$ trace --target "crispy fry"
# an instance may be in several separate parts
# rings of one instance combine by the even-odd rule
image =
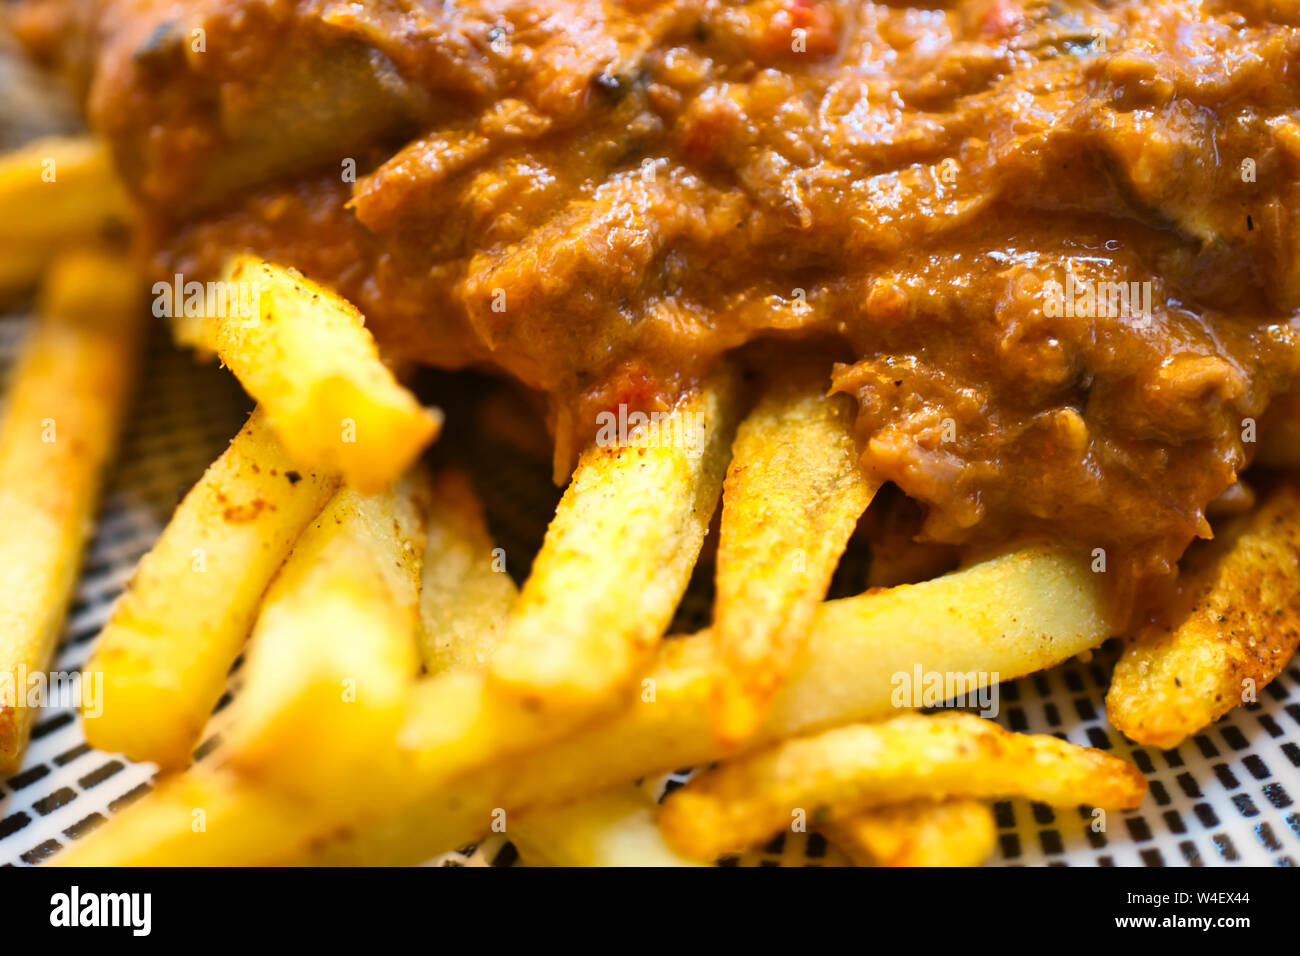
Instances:
[[[725,369],[680,402],[674,424],[620,446],[593,445],[582,456],[572,480],[561,501],[489,668],[496,686],[535,706],[552,712],[583,711],[605,703],[631,679],[661,637],[686,586],[717,501],[738,413],[739,393],[734,374]]]
[[[265,409],[270,424],[293,459],[306,467],[341,473],[346,483],[368,494],[381,490],[406,470],[441,428],[441,412],[423,407],[382,362],[362,316],[350,303],[295,272],[246,256],[232,258],[224,279],[229,297],[203,317],[198,344],[214,350]],[[242,303],[252,308],[240,310],[235,297]]]
[[[739,428],[725,482],[717,563],[717,592],[713,632],[723,666],[713,702],[716,732],[730,746],[751,735],[796,657],[816,607],[825,596],[834,569],[876,488],[862,475],[850,429],[853,404],[844,396],[827,397],[825,374],[814,368],[800,371],[769,390]]]
[[[449,468],[439,476],[430,526],[420,599],[423,621],[422,648],[428,673],[475,671],[487,663],[500,637],[505,618],[518,595],[508,575],[494,569],[493,545],[482,514],[482,506],[463,472]],[[529,865],[578,866],[696,866],[668,850],[653,820],[653,802],[640,787],[626,785],[558,808],[538,811],[508,826],[508,834]],[[353,837],[349,851],[363,861],[382,855],[382,846],[366,846],[367,830]]]
[[[503,630],[506,618],[517,596],[517,589],[498,558],[485,522],[482,505],[463,471],[448,468],[438,475],[433,494],[420,596],[421,626],[419,644],[428,673],[485,667]]]
[[[1180,583],[1178,595],[1162,619],[1136,633],[1116,665],[1106,702],[1109,721],[1134,742],[1170,749],[1235,707],[1276,677],[1300,644],[1300,493],[1289,483],[1278,486],[1256,512],[1219,537]]]
[[[528,865],[569,866],[626,866],[663,867],[700,865],[675,853],[668,847],[654,822],[654,804],[639,787],[629,784],[565,805],[530,813],[514,825],[507,824],[507,833]]]
[[[227,674],[246,638],[261,594],[300,534],[338,485],[334,476],[297,470],[257,409],[229,447],[185,497],[152,550],[142,560],[101,635],[87,670],[104,674],[103,714],[85,722],[87,739],[97,748],[172,767],[184,765],[225,685]]]
[[[367,497],[347,487],[339,490],[303,534],[267,590],[251,640],[245,681],[237,702],[237,716],[228,735],[229,762],[241,775],[272,783],[287,792],[310,796],[327,788],[370,787],[372,782],[351,773],[377,741],[394,736],[402,717],[406,695],[419,670],[416,642],[420,568],[425,546],[423,517],[431,491],[427,476],[420,471],[399,480],[391,490]]]
[[[482,506],[463,471],[448,469],[438,477],[429,532],[420,599],[423,622],[422,647],[428,672],[474,672],[488,661],[502,632],[502,624],[518,594],[508,575],[494,569],[493,546],[482,515]],[[529,865],[578,866],[696,866],[668,850],[653,820],[653,802],[641,788],[627,785],[556,808],[534,812],[518,822],[510,821],[507,832]],[[354,836],[349,850],[363,861],[383,854],[382,846],[366,847],[368,830]]]
[[[44,269],[57,252],[38,243],[17,243],[0,237],[0,306],[8,307],[17,304],[40,279]]]
[[[756,845],[798,820],[813,824],[856,813],[865,808],[908,800],[956,797],[1022,797],[1060,806],[1090,805],[1129,810],[1141,803],[1147,782],[1135,766],[1098,750],[1072,745],[1050,735],[1016,735],[989,721],[964,713],[933,715],[905,714],[879,724],[860,724],[788,741],[732,761],[697,776],[665,799],[657,819],[669,845],[685,856],[706,860]]]
[[[106,145],[89,137],[46,137],[0,157],[0,220],[4,225],[0,240],[0,294],[20,290],[35,283],[45,265],[70,243],[97,238],[111,223],[125,223],[131,219],[130,203],[117,180]]]
[[[0,662],[0,774],[14,769],[26,744],[33,713],[27,702],[28,681],[50,665],[99,495],[104,469],[116,446],[144,324],[142,279],[128,261],[116,254],[89,252],[67,254],[56,262],[47,280],[39,317],[12,378],[0,427]]]
[[[286,833],[295,833],[309,827],[314,805],[266,786],[241,780],[233,771],[204,764],[162,779],[156,789],[100,828],[111,831],[102,842],[92,834],[53,859],[54,865],[153,865],[167,859],[178,865],[203,863],[216,866],[248,865],[253,860],[266,859],[264,847],[277,845]],[[144,805],[144,813],[134,812],[134,807]]]
[[[939,802],[923,800],[871,809],[829,823],[821,829],[831,842],[846,852],[855,865],[898,867],[936,866],[979,866],[987,859],[995,844],[996,828],[992,812],[986,803],[972,799],[956,799]]]
[[[66,862],[157,864],[233,862],[357,862],[359,844],[373,863],[418,862],[490,829],[494,808],[518,812],[573,800],[651,773],[708,762],[722,755],[710,728],[708,704],[718,669],[710,633],[663,642],[638,699],[614,717],[564,740],[508,760],[491,760],[494,754],[509,753],[513,724],[493,719],[493,699],[481,674],[448,674],[417,683],[401,740],[407,764],[383,796],[385,812],[369,814],[340,804],[329,807],[330,818],[300,813],[293,827],[280,826],[241,859],[220,843],[188,840],[165,823],[189,818],[170,803],[186,799],[181,788],[149,795],[73,847]],[[816,613],[805,652],[750,744],[758,746],[793,734],[857,720],[880,719],[894,713],[892,675],[920,664],[926,671],[965,672],[987,668],[1006,680],[1050,666],[1100,644],[1113,632],[1103,613],[1099,585],[1083,561],[1058,551],[1032,550],[1003,556],[935,581],[823,604]],[[279,815],[272,795],[259,791],[241,799],[222,797],[231,829],[246,812],[260,834],[262,817]],[[447,746],[465,748],[451,758],[440,752]]]
[[[444,673],[437,690],[419,698],[420,716],[436,738],[423,741],[421,775],[425,781],[449,781],[488,762],[559,739],[588,717],[587,707],[616,708],[626,701],[616,693],[651,653],[685,587],[720,488],[738,397],[734,375],[724,371],[678,408],[679,423],[699,414],[702,431],[693,444],[681,441],[650,443],[648,447],[592,448],[586,455],[547,535],[547,540],[489,662],[488,677],[457,669]],[[496,677],[498,663],[512,669],[513,676],[552,682],[538,691]],[[469,636],[475,655],[485,655],[492,632],[480,631]],[[503,593],[486,610],[498,614]]]

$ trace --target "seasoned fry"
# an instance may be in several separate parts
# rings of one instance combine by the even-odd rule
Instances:
[[[654,822],[654,804],[639,787],[629,784],[569,804],[528,814],[516,824],[507,827],[506,832],[519,850],[526,864],[556,866],[629,866],[652,867],[693,866],[700,865],[675,853],[667,846]]]
[[[987,804],[974,799],[957,799],[939,802],[923,800],[866,810],[834,821],[821,828],[826,837],[848,855],[855,865],[897,867],[938,866],[968,867],[981,865],[993,850],[996,838],[996,827],[992,812]]]
[[[7,307],[19,300],[37,283],[50,260],[57,252],[38,243],[16,244],[6,239],[0,239],[0,305]]]
[[[0,294],[20,290],[35,283],[44,267],[69,243],[96,238],[109,224],[131,220],[130,204],[114,173],[107,147],[91,137],[46,137],[0,157],[0,220],[4,225],[0,238]]]
[[[104,674],[103,714],[85,721],[86,736],[94,747],[171,767],[184,766],[226,682],[227,674],[247,636],[260,597],[297,538],[338,485],[336,476],[299,470],[269,428],[260,408],[183,500],[152,550],[144,557],[102,632],[87,670]]]
[[[1254,463],[1270,467],[1292,469],[1300,467],[1300,394],[1290,393],[1279,396],[1270,404],[1264,417],[1258,424],[1258,450]]]
[[[27,699],[28,681],[47,669],[57,642],[99,496],[105,466],[113,454],[129,394],[145,317],[141,278],[125,258],[104,252],[66,253],[48,275],[39,316],[11,380],[0,425],[0,631],[0,774],[15,770],[27,740],[34,712]]]
[[[631,437],[625,446],[592,445],[582,456],[572,480],[561,501],[489,668],[496,686],[539,709],[555,712],[582,711],[605,703],[631,679],[661,637],[686,586],[718,498],[738,415],[739,391],[734,375],[725,369],[679,403],[673,425]]]
[[[488,762],[559,739],[586,717],[588,706],[616,708],[626,701],[616,693],[651,653],[685,587],[717,499],[738,398],[736,378],[728,371],[718,375],[677,410],[679,423],[699,417],[700,435],[612,448],[593,447],[585,454],[499,642],[490,631],[471,632],[468,643],[475,656],[486,655],[490,640],[496,644],[487,675],[452,669],[420,701],[420,716],[434,737],[423,741],[421,775],[425,781],[449,781]],[[500,592],[485,612],[497,614],[506,592]],[[507,667],[514,680],[502,682],[497,667]]]
[[[850,428],[853,404],[844,396],[827,397],[825,374],[814,368],[800,371],[769,390],[739,428],[725,482],[717,560],[714,635],[722,668],[713,703],[715,725],[722,740],[732,747],[752,733],[793,662],[818,602],[824,598],[834,569],[876,488],[862,474]]]
[[[447,468],[436,479],[429,520],[428,539],[420,593],[420,646],[426,670],[432,674],[444,671],[477,669],[485,667],[504,629],[506,618],[518,592],[495,551],[484,517],[482,505],[463,472]]]
[[[152,865],[168,859],[176,865],[203,863],[216,866],[248,865],[252,860],[266,859],[265,848],[283,841],[285,834],[297,833],[321,822],[313,814],[313,804],[266,786],[241,780],[232,771],[205,764],[162,778],[157,788],[99,829],[109,831],[102,841],[95,832],[52,859],[53,864],[79,866]]]
[[[1137,632],[1116,664],[1106,702],[1110,722],[1133,741],[1170,749],[1246,700],[1248,696],[1274,679],[1300,645],[1300,494],[1292,483],[1279,485],[1256,512],[1221,535],[1180,582],[1178,595],[1161,620]]]
[[[229,763],[242,775],[272,783],[284,791],[310,796],[330,787],[370,787],[373,783],[352,773],[378,740],[393,737],[402,718],[406,695],[419,670],[416,636],[420,568],[425,546],[423,517],[431,491],[427,476],[419,471],[398,481],[391,490],[368,497],[346,487],[337,492],[303,534],[267,590],[251,639],[245,681],[237,703],[237,716],[228,735]]]
[[[502,624],[517,595],[509,576],[493,568],[493,544],[483,519],[482,506],[463,471],[448,469],[437,477],[420,597],[423,624],[422,648],[428,673],[473,671],[482,667],[491,656],[502,632]],[[508,833],[528,864],[562,866],[696,866],[668,850],[653,820],[653,802],[641,788],[627,785],[556,808],[538,811],[509,826]],[[365,831],[352,840],[351,851],[364,861],[382,853],[382,847],[365,847]]]
[[[300,814],[294,827],[280,826],[242,859],[245,863],[304,861],[335,863],[358,861],[357,840],[375,863],[418,862],[489,830],[495,807],[516,813],[576,799],[648,774],[709,762],[721,756],[709,719],[708,705],[718,666],[708,631],[662,643],[637,700],[616,716],[557,743],[501,761],[492,755],[511,752],[511,743],[520,715],[499,720],[481,674],[448,674],[417,683],[400,741],[408,765],[384,795],[384,812],[369,816],[337,804],[315,816]],[[1057,550],[1032,550],[1006,555],[930,582],[823,604],[815,615],[806,650],[750,744],[759,746],[795,733],[893,714],[891,676],[919,664],[926,670],[963,673],[987,668],[1007,680],[1060,662],[1103,642],[1113,631],[1103,612],[1099,584],[1081,560]],[[173,834],[164,821],[186,818],[171,804],[183,790],[158,791],[132,806],[78,844],[66,855],[66,862],[158,864],[232,862],[226,847]],[[277,816],[271,795],[260,793],[222,800],[234,829],[241,814]],[[353,833],[337,832],[347,822]]]
[[[1147,782],[1135,766],[1098,750],[1075,746],[1050,735],[1016,735],[989,721],[964,713],[933,715],[905,714],[879,724],[859,724],[787,741],[698,775],[665,799],[657,819],[669,845],[687,857],[708,860],[758,844],[796,821],[814,825],[870,807],[907,800],[958,797],[1022,797],[1060,806],[1090,805],[1129,810],[1142,802]]]
[[[369,494],[381,490],[407,469],[441,428],[441,412],[421,407],[414,395],[397,382],[382,360],[361,315],[350,303],[295,272],[246,256],[232,258],[225,276],[227,298],[204,315],[197,343],[216,352],[249,392],[265,407],[268,420],[292,459],[309,468],[340,473],[347,484]]]

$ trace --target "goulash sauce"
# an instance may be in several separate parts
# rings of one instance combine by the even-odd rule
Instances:
[[[970,0],[926,6],[798,0],[725,3],[714,0],[467,0],[454,5],[422,0],[110,0],[82,8],[31,0],[15,20],[30,46],[85,77],[91,121],[110,138],[123,173],[152,216],[151,246],[159,274],[213,274],[228,251],[247,247],[336,286],[363,310],[386,348],[441,366],[487,363],[550,396],[559,464],[567,466],[604,407],[664,405],[727,352],[758,338],[836,342],[847,362],[827,363],[828,387],[855,397],[863,467],[925,505],[924,538],[983,547],[1034,536],[1106,552],[1113,575],[1138,584],[1167,576],[1193,536],[1209,534],[1203,509],[1232,486],[1253,455],[1254,424],[1274,396],[1296,387],[1299,336],[1300,2]]]

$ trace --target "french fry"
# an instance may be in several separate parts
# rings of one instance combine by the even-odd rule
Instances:
[[[859,518],[876,490],[862,474],[850,428],[853,404],[842,396],[827,396],[825,376],[815,368],[782,377],[780,384],[769,390],[739,427],[724,486],[716,575],[717,589],[713,632],[723,666],[713,703],[717,733],[731,747],[753,732],[800,649],[817,604],[824,598],[833,573]]]
[[[28,738],[34,710],[27,703],[28,681],[50,666],[100,493],[104,470],[115,449],[133,377],[145,316],[141,278],[126,258],[103,251],[69,253],[57,260],[47,278],[40,313],[9,386],[0,428],[0,654],[0,774],[15,770]]]
[[[381,490],[403,473],[441,430],[441,412],[421,407],[414,395],[401,385],[379,358],[377,347],[359,312],[350,303],[297,273],[248,256],[237,256],[229,262],[217,308],[205,311],[197,344],[216,352],[254,398],[265,407],[268,421],[292,459],[309,468],[341,474],[348,485],[368,494]]]
[[[447,672],[469,673],[484,667],[502,634],[502,625],[518,594],[508,575],[495,569],[494,546],[483,518],[482,505],[463,472],[449,468],[437,476],[421,587],[422,645],[426,668],[432,674]],[[653,820],[653,802],[641,788],[627,785],[553,809],[540,810],[509,826],[509,835],[529,865],[576,866],[696,866],[668,850]],[[365,846],[369,829],[354,834],[350,849],[362,861],[382,855],[382,848]]]
[[[992,812],[987,803],[972,799],[957,799],[939,802],[922,800],[871,809],[833,821],[821,828],[825,836],[848,855],[855,865],[894,867],[942,866],[968,867],[981,865],[993,850],[996,838],[996,827]]]
[[[677,408],[677,423],[698,421],[700,430],[693,442],[681,438],[610,448],[594,446],[586,454],[548,532],[547,538],[491,656],[487,675],[456,670],[444,673],[422,711],[422,718],[438,729],[423,748],[422,779],[451,780],[491,761],[559,739],[590,718],[590,708],[614,710],[627,701],[618,692],[650,655],[687,583],[720,488],[738,397],[735,376],[725,370]],[[488,631],[472,638],[477,653],[484,653]],[[497,666],[508,667],[512,680],[502,681]]]
[[[1280,484],[1252,515],[1243,519],[1209,546],[1198,567],[1189,569],[1180,583],[1178,595],[1161,619],[1137,632],[1116,664],[1106,702],[1109,721],[1131,739],[1145,745],[1171,749],[1244,701],[1275,678],[1300,645],[1300,494],[1292,483]]]
[[[246,640],[260,596],[298,537],[339,484],[336,476],[299,470],[270,429],[260,408],[182,501],[154,547],[140,563],[99,638],[87,670],[103,674],[104,699],[100,716],[84,721],[88,741],[97,748],[170,767],[184,766],[226,683],[227,674]]]
[[[0,306],[7,308],[18,303],[39,281],[50,260],[57,254],[55,250],[36,244],[15,244],[12,240],[0,239]]]
[[[482,515],[482,506],[464,473],[450,468],[437,477],[420,598],[423,625],[422,648],[428,673],[456,672],[468,673],[484,667],[501,636],[503,623],[518,594],[509,576],[495,568],[494,547]],[[668,850],[653,820],[653,802],[639,787],[627,785],[550,810],[540,810],[511,825],[508,834],[529,865],[576,866],[696,866]],[[361,861],[382,855],[382,848],[365,846],[368,830],[354,835],[350,849]]]
[[[499,640],[506,615],[518,595],[508,575],[495,568],[494,547],[483,518],[482,505],[463,472],[447,468],[436,481],[421,587],[422,648],[428,673],[472,672],[485,666]],[[553,809],[537,811],[511,826],[508,834],[529,864],[563,866],[696,866],[668,850],[653,820],[653,802],[641,788],[627,785]],[[368,829],[355,834],[350,850],[362,860],[374,859],[383,849],[365,846]]]
[[[250,829],[271,831],[241,857],[219,842],[189,840],[170,826],[188,818],[185,787],[162,788],[123,811],[58,859],[69,863],[171,865],[225,862],[416,863],[490,830],[495,808],[518,814],[586,796],[652,773],[709,762],[723,755],[711,730],[709,703],[718,665],[710,633],[663,641],[637,700],[607,720],[560,741],[506,760],[492,758],[511,751],[512,722],[494,721],[484,675],[450,673],[418,682],[399,741],[404,765],[384,791],[382,809],[336,804],[295,815],[293,826],[278,825],[282,812],[266,788],[239,796],[210,781],[230,830],[247,814]],[[806,649],[749,745],[758,746],[795,734],[859,720],[883,719],[893,713],[893,676],[919,665],[928,672],[983,672],[986,680],[1009,679],[1053,665],[1100,644],[1112,633],[1096,578],[1079,558],[1056,550],[1034,549],[1002,556],[940,579],[823,604],[815,614]],[[448,745],[474,749],[450,761],[439,750]]]
[[[517,597],[517,589],[498,558],[483,515],[483,507],[463,471],[447,468],[436,477],[429,520],[428,537],[420,594],[420,646],[426,670],[432,674],[444,671],[479,669],[485,667],[504,629],[506,618]]]
[[[496,686],[537,710],[583,712],[609,702],[647,660],[666,628],[688,582],[718,498],[738,415],[739,391],[734,374],[726,368],[679,402],[672,424],[615,446],[592,445],[583,453],[488,669]]]
[[[313,815],[314,804],[270,787],[242,780],[231,770],[204,763],[187,771],[162,778],[157,788],[99,828],[110,831],[102,841],[92,833],[53,859],[55,865],[111,866],[116,865],[153,865],[169,859],[175,865],[241,866],[266,857],[265,848],[283,842],[285,834],[295,834],[322,824],[319,814]],[[144,813],[134,810],[143,804]]]
[[[527,865],[566,866],[623,866],[656,867],[695,866],[700,865],[675,853],[668,847],[654,822],[654,803],[638,786],[627,784],[569,804],[530,813],[506,831]]]
[[[698,775],[666,798],[657,817],[669,845],[684,856],[707,861],[761,843],[797,820],[811,826],[870,807],[910,800],[958,797],[1022,797],[1059,806],[1087,805],[1130,810],[1142,802],[1147,780],[1135,766],[1103,752],[1070,744],[1050,735],[1022,735],[1006,731],[993,722],[960,712],[930,716],[906,714],[878,724],[860,724],[789,740]]]
[[[303,534],[267,590],[251,638],[245,679],[226,741],[228,762],[240,774],[307,798],[326,789],[353,786],[369,789],[373,782],[352,771],[363,764],[377,740],[394,737],[403,716],[406,695],[419,670],[416,640],[420,567],[425,545],[423,517],[431,490],[426,475],[419,471],[398,481],[391,490],[367,496],[346,487],[338,490]]]
[[[0,157],[0,294],[8,294],[33,286],[48,263],[69,244],[97,238],[109,224],[130,222],[132,215],[128,198],[117,180],[106,145],[90,137],[50,137],[39,139]]]

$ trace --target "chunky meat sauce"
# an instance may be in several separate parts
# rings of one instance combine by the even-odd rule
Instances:
[[[926,6],[802,0],[462,0],[100,0],[87,22],[53,0],[30,0],[18,22],[30,44],[55,59],[85,57],[86,42],[61,47],[60,36],[95,36],[91,118],[111,138],[123,173],[152,213],[159,271],[214,272],[225,251],[247,246],[336,285],[365,311],[386,347],[438,365],[491,364],[550,396],[560,462],[568,464],[599,409],[620,402],[661,405],[725,354],[759,338],[830,342],[841,360],[827,363],[827,387],[856,398],[863,467],[925,505],[924,537],[985,547],[1030,535],[1106,551],[1109,569],[1135,583],[1165,576],[1193,536],[1208,534],[1203,509],[1229,489],[1253,455],[1254,422],[1300,371],[1300,79],[1300,3],[1295,0],[1100,2],[1073,0],[958,0]]]

